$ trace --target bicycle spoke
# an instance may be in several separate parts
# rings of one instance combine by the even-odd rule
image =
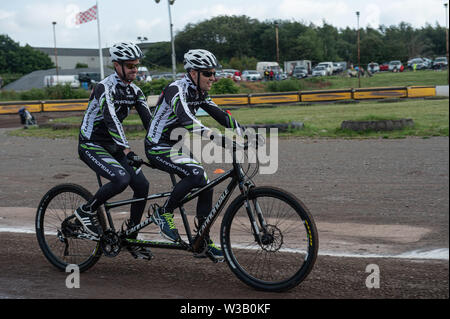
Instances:
[[[40,203],[44,207],[38,210],[40,225],[37,231],[38,240],[44,254],[51,263],[60,269],[64,269],[69,264],[85,265],[86,268],[94,264],[99,257],[98,250],[98,242],[76,237],[84,232],[82,227],[73,214],[76,209],[82,204],[86,203],[89,196],[89,192],[77,185],[71,184],[63,184],[55,187],[48,192],[48,196],[44,196],[44,200]]]
[[[301,281],[306,276],[315,260],[316,247],[311,247],[309,238],[311,232],[305,224],[302,216],[307,215],[306,211],[299,211],[299,204],[289,197],[284,197],[286,193],[268,188],[251,200],[252,209],[255,213],[260,234],[258,238],[254,234],[244,201],[239,204],[233,213],[227,220],[228,236],[223,240],[228,241],[227,246],[232,264],[238,267],[231,267],[241,280],[255,287],[263,287],[267,290],[281,290],[285,287],[289,287]],[[261,225],[257,216],[258,210],[262,215],[265,226]],[[258,205],[259,210],[255,209]]]

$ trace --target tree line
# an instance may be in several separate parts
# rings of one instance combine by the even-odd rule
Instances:
[[[37,50],[28,45],[20,46],[19,43],[11,39],[8,35],[0,34],[0,74],[5,73],[26,74],[36,70],[53,68],[55,66],[48,55]]]
[[[177,63],[182,63],[184,53],[193,48],[203,48],[212,51],[225,66],[241,69],[254,69],[257,61],[276,61],[276,47],[275,28],[277,23],[279,36],[279,58],[280,62],[295,60],[310,60],[314,63],[322,61],[336,61],[357,62],[357,28],[337,28],[323,20],[322,26],[289,20],[269,21],[261,21],[244,16],[220,16],[194,24],[190,23],[175,35],[175,47]],[[406,22],[400,22],[399,25],[386,26],[382,25],[376,29],[370,27],[360,28],[360,54],[361,64],[366,64],[372,61],[381,63],[392,60],[400,60],[404,62],[413,57],[422,56],[432,58],[445,55],[446,51],[445,28],[437,24],[433,26],[428,24],[420,28],[414,28]],[[171,66],[171,47],[169,42],[152,43],[147,51],[144,63],[150,66]]]

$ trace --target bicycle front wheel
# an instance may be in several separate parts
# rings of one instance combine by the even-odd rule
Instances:
[[[293,195],[283,190],[271,187],[257,187],[250,190],[248,196],[249,207],[247,207],[247,198],[241,195],[232,202],[225,215],[221,227],[221,242],[227,263],[235,275],[246,284],[256,289],[268,291],[284,291],[294,287],[304,280],[312,269],[316,259],[318,250],[318,237],[316,227],[311,215],[304,204]],[[249,209],[254,217],[256,225],[252,225],[249,216]],[[257,227],[259,234],[255,233],[255,227]]]
[[[93,196],[90,192],[81,186],[74,184],[62,184],[54,187],[47,192],[42,199],[38,207],[36,217],[36,234],[39,245],[45,256],[50,263],[63,272],[69,264],[73,264],[79,267],[80,272],[85,271],[94,265],[101,256],[102,252],[99,242],[83,238],[84,231],[82,226],[74,215],[75,210],[81,205],[86,203]],[[99,208],[98,212],[100,223],[104,225],[103,209]]]

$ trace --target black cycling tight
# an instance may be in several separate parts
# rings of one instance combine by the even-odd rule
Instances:
[[[127,186],[130,186],[134,192],[134,198],[142,198],[148,196],[149,183],[140,169],[133,168],[129,165],[125,155],[121,150],[112,154],[102,146],[92,143],[80,143],[78,147],[79,156],[90,168],[103,177],[111,181],[105,184],[97,191],[92,200],[87,203],[94,212],[99,206],[103,204],[109,199],[125,190]],[[131,204],[130,213],[131,222],[135,225],[139,224],[147,202],[144,201]]]
[[[151,147],[146,144],[146,154],[150,162],[157,168],[166,172],[178,175],[182,180],[174,186],[170,196],[165,204],[166,211],[172,212],[179,205],[179,201],[185,197],[193,188],[203,187],[207,184],[208,180],[207,176],[201,164],[194,159],[192,155],[186,155],[180,152],[173,152],[170,147],[165,147],[157,146]],[[212,207],[213,193],[212,189],[199,195],[197,206],[197,218],[205,218],[209,213]]]

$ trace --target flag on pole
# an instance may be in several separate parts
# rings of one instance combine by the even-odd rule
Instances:
[[[94,6],[83,12],[81,12],[77,13],[76,18],[76,23],[77,25],[89,22],[97,19],[97,5],[94,5]]]
[[[104,74],[103,57],[101,45],[100,28],[100,21],[98,5],[98,0],[96,0],[96,4],[87,10],[83,12],[80,12],[76,14],[76,23],[77,25],[89,22],[93,20],[97,20],[98,37],[99,53],[100,70],[101,78],[102,79],[104,78]]]

